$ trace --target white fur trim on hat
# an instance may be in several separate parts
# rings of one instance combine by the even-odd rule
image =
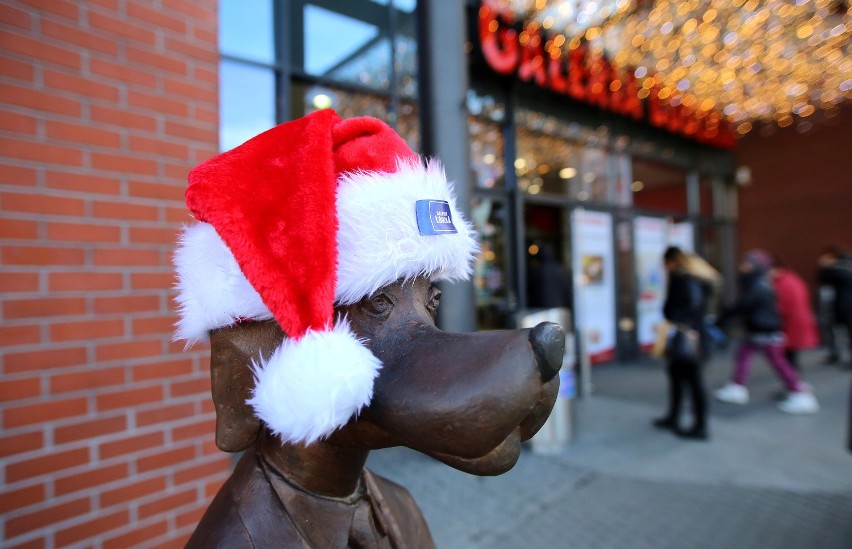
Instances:
[[[177,249],[174,255],[174,261],[178,278],[176,286],[179,317],[176,327],[175,340],[186,340],[188,345],[207,338],[209,330],[231,325],[238,319],[267,320],[273,316],[256,291],[246,279],[229,249],[221,239],[211,224],[201,222],[185,228],[180,236]]]
[[[373,172],[352,172],[341,175],[338,182],[337,205],[339,228],[337,236],[338,246],[338,275],[335,297],[337,303],[344,305],[352,304],[380,288],[401,278],[409,279],[421,275],[437,280],[467,279],[472,273],[473,254],[478,250],[473,231],[457,209],[455,196],[439,161],[431,159],[425,168],[419,161],[411,162],[401,161],[395,173]],[[420,236],[415,213],[415,203],[419,200],[441,200],[449,203],[453,223],[458,233],[432,236]]]
[[[253,364],[256,384],[251,398],[246,402],[253,407],[256,415],[283,441],[310,444],[343,426],[371,400],[374,380],[381,367],[381,362],[352,333],[348,322],[344,317],[329,331],[309,331],[299,340],[286,339],[268,360]]]
[[[349,305],[401,278],[409,279],[421,275],[437,280],[467,279],[471,274],[474,255],[478,250],[473,230],[459,212],[452,189],[439,162],[432,159],[425,168],[420,162],[401,162],[396,173],[372,172],[353,172],[342,175],[338,183],[337,204],[339,227],[337,234],[338,252],[338,267],[335,299],[338,304]],[[180,315],[174,339],[185,339],[189,344],[206,339],[209,330],[231,325],[238,319],[266,320],[274,317],[244,276],[231,252],[211,225],[200,222],[183,229],[174,258],[178,279],[176,287]],[[442,200],[449,203],[453,223],[459,233],[428,236],[419,235],[415,211],[416,200]]]

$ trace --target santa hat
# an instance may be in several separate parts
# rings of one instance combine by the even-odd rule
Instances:
[[[342,426],[371,400],[373,383],[382,363],[353,335],[345,318],[334,318],[333,305],[350,305],[397,280],[425,276],[435,280],[468,279],[476,246],[473,233],[458,211],[452,188],[437,160],[424,163],[387,124],[370,116],[341,120],[333,110],[322,110],[264,132],[232,150],[211,158],[191,171],[185,201],[198,222],[182,231],[175,256],[179,313],[176,336],[190,344],[206,338],[209,331],[247,320],[275,319],[287,336],[280,347],[254,364],[256,386],[249,401],[256,414],[282,441],[311,443]]]

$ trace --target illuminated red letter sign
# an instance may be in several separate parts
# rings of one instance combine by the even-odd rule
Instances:
[[[662,100],[658,97],[659,87],[655,84],[644,102],[639,98],[639,87],[633,68],[616,66],[604,55],[593,53],[584,41],[567,50],[551,45],[545,50],[549,37],[537,22],[526,24],[520,37],[514,27],[516,17],[510,9],[501,7],[495,0],[483,0],[479,11],[478,28],[482,52],[489,66],[500,75],[516,75],[519,80],[533,82],[538,86],[589,104],[638,120],[645,119],[650,125],[706,143],[725,148],[733,147],[735,138],[728,123],[718,112],[700,113],[676,100]],[[650,75],[659,83],[663,80],[655,75]]]
[[[521,63],[518,72],[518,77],[525,81],[534,80],[536,84],[541,87],[545,86],[547,82],[547,74],[544,59],[545,54],[543,46],[543,41],[540,32],[537,30],[526,30],[528,37],[528,41],[522,46],[521,59]]]
[[[620,86],[613,92],[611,107],[614,112],[631,117],[636,120],[642,119],[644,115],[644,111],[642,103],[638,96],[638,90],[635,77],[633,71],[629,70],[622,72],[618,80]]]
[[[606,58],[601,55],[595,54],[589,54],[590,60],[587,65],[589,74],[587,89],[588,89],[587,102],[593,105],[606,109],[610,109],[610,86],[613,80],[613,72],[612,67]]]
[[[505,75],[513,74],[518,67],[519,59],[518,45],[516,33],[510,26],[514,21],[514,15],[510,10],[503,11],[484,2],[479,11],[479,32],[482,51],[487,62],[496,72]],[[500,20],[504,22],[502,26]]]

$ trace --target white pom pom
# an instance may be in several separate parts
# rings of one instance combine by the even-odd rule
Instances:
[[[308,444],[325,437],[344,425],[371,401],[374,380],[381,368],[381,361],[361,344],[351,331],[348,321],[343,319],[330,331],[309,331],[299,340],[288,339],[266,360],[254,365],[255,389],[247,403],[253,407],[256,415],[284,442],[303,442]]]

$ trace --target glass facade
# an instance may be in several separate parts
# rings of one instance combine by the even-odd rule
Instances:
[[[302,11],[302,19],[304,42],[301,52],[294,48],[294,67],[303,70],[306,74],[325,80],[343,83],[351,83],[384,91],[389,88],[392,69],[392,49],[389,36],[381,30],[381,17],[357,18],[311,4],[305,4]],[[377,6],[369,11],[384,16],[387,12]]]
[[[583,265],[575,265],[577,239],[595,233],[595,223],[602,218],[612,227],[595,251],[577,255],[597,258],[610,269],[617,320],[612,323],[619,349],[637,349],[634,327],[642,285],[636,285],[637,249],[647,249],[636,227],[651,235],[649,227],[670,226],[671,239],[703,254],[722,271],[731,260],[736,204],[717,155],[701,160],[707,151],[683,139],[662,135],[659,131],[537,89],[534,83],[504,78],[483,69],[476,36],[463,51],[446,53],[469,58],[470,84],[466,99],[470,168],[467,174],[449,174],[453,181],[471,190],[470,219],[478,235],[481,250],[475,261],[473,279],[479,329],[513,327],[516,315],[531,306],[528,272],[538,264],[543,248],[573,274],[575,295],[589,285],[578,284]],[[345,118],[367,114],[385,120],[401,134],[415,151],[421,150],[418,86],[417,0],[289,0],[220,0],[220,146],[225,151],[275,124],[294,119],[318,109],[332,107]]]
[[[344,117],[370,115],[385,120],[401,134],[415,150],[419,150],[419,127],[417,103],[417,50],[415,18],[416,1],[410,0],[371,1],[367,0],[329,0],[276,2],[272,0],[219,0],[220,94],[220,150],[227,150],[277,123],[296,118],[318,109],[332,107]]]
[[[477,321],[480,329],[493,329],[506,327],[510,321],[508,273],[509,263],[507,251],[507,235],[508,213],[505,201],[479,196],[472,198],[470,218],[478,237],[481,248],[474,265],[474,282],[477,310]]]
[[[219,134],[220,150],[228,150],[276,124],[276,98],[274,73],[267,68],[223,59],[220,63],[220,119]]]
[[[485,274],[476,282],[480,328],[508,327],[519,313],[542,306],[535,277],[543,251],[572,274],[572,309],[578,329],[584,331],[594,362],[634,357],[648,348],[640,331],[648,332],[649,285],[643,276],[658,286],[662,252],[669,244],[700,253],[721,270],[730,262],[732,223],[721,216],[720,198],[733,192],[718,171],[702,172],[687,143],[681,147],[625,132],[612,123],[596,125],[586,111],[575,117],[569,110],[545,105],[536,110],[515,82],[488,94],[470,92],[468,102],[474,203],[506,203],[510,215],[492,218],[505,224],[501,229],[489,227],[490,234],[498,233],[507,244],[501,272],[508,287],[498,293],[489,292]],[[589,271],[593,266],[608,274],[588,284]],[[487,106],[498,106],[499,117],[487,116]],[[481,261],[484,273],[494,266]],[[654,301],[654,314],[662,305]],[[489,86],[475,80],[472,85]]]
[[[473,171],[473,185],[480,189],[505,189],[506,161],[504,148],[503,125],[505,118],[505,104],[491,95],[481,95],[472,90],[468,90],[466,100],[466,106],[468,113],[471,166]]]
[[[223,55],[248,61],[269,65],[273,64],[276,59],[275,50],[273,4],[267,0],[220,0],[218,5],[219,37],[219,50]]]

